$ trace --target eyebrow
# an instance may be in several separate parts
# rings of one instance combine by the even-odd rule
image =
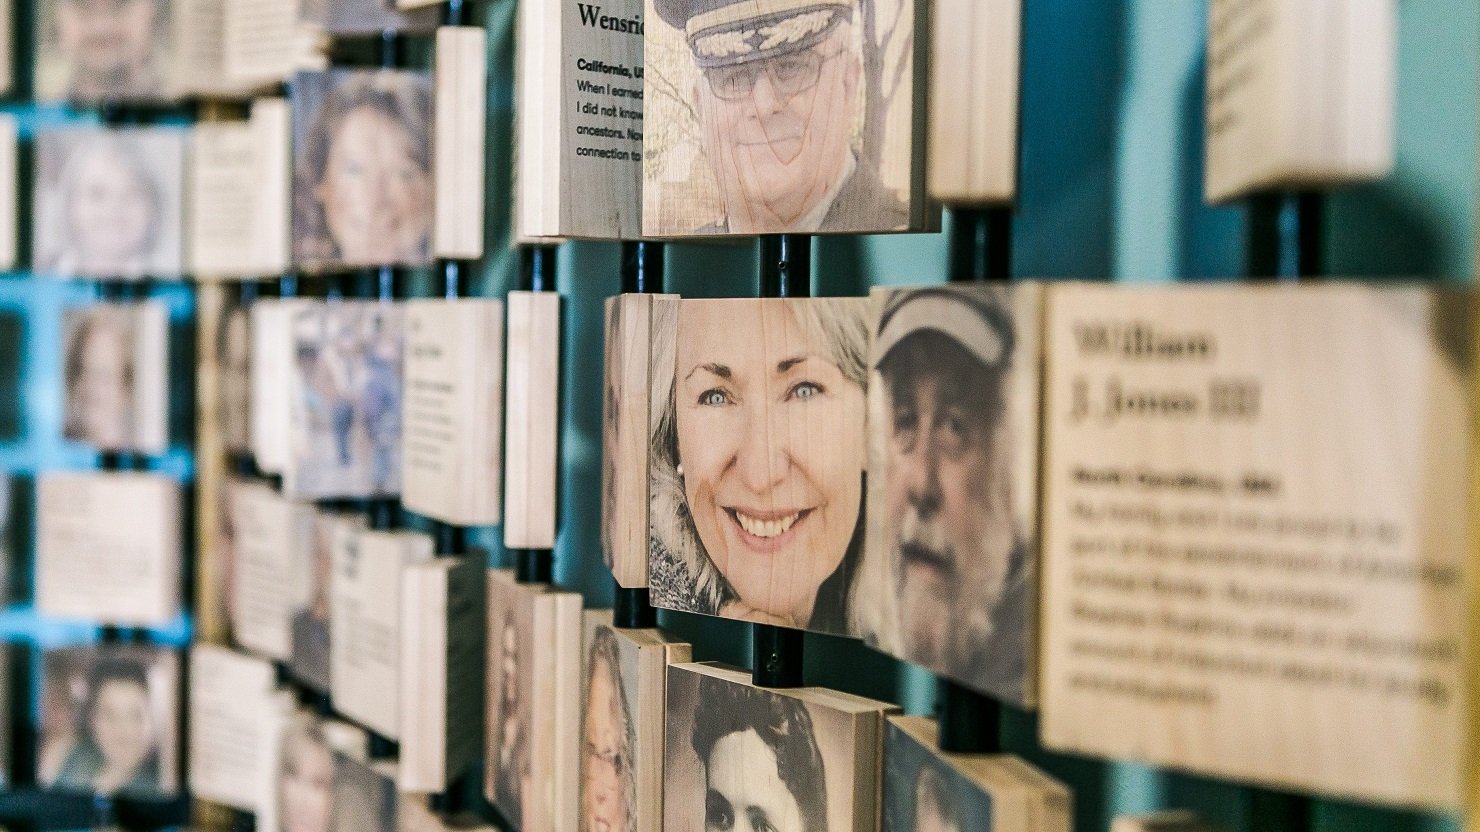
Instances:
[[[806,355],[802,355],[785,359],[777,363],[777,373],[784,373],[790,370],[796,366],[808,360],[812,356]]]
[[[714,363],[708,363],[695,366],[685,377],[687,381],[692,375],[700,370],[704,370],[723,379],[731,379],[733,374],[730,368],[725,365]]]
[[[749,820],[751,829],[761,829],[771,827],[767,811],[754,805],[746,808],[747,819]]]

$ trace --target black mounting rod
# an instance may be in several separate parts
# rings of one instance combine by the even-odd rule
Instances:
[[[759,239],[760,272],[759,277],[759,296],[772,298],[807,297],[811,295],[811,237],[804,235],[767,235]],[[793,688],[803,686],[804,633],[800,630],[754,623],[752,637],[752,683],[758,686],[772,688]]]

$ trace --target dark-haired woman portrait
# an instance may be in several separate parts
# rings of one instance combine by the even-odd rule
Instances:
[[[52,786],[100,794],[155,795],[161,792],[158,726],[152,709],[147,670],[143,662],[132,658],[103,656],[97,659],[88,672],[85,696],[79,717],[77,737],[67,754]]]
[[[824,764],[807,707],[798,700],[739,685],[704,678],[699,685],[700,712],[695,713],[692,746],[705,768],[705,832],[827,832],[827,793]]]
[[[428,262],[433,198],[431,174],[431,95],[426,79],[417,73],[390,71],[339,71],[317,76],[305,75],[302,82],[328,88],[316,112],[301,115],[312,118],[295,151],[294,204],[295,261],[308,270],[389,265],[415,265]]]

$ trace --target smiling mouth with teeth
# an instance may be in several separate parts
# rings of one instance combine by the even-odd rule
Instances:
[[[789,531],[798,521],[810,513],[811,509],[798,511],[776,517],[766,518],[756,517],[736,509],[731,508],[725,510],[737,525],[749,535],[765,540],[777,538]]]

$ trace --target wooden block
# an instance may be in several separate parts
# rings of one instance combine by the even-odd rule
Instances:
[[[501,519],[501,437],[503,382],[503,302],[490,299],[460,299],[456,300],[413,300],[406,303],[405,388],[402,502],[410,510],[454,525],[471,526],[497,525]]]
[[[251,392],[249,415],[251,450],[258,468],[265,474],[282,474],[291,454],[290,438],[293,404],[288,385],[283,382],[294,373],[291,321],[297,310],[311,307],[316,302],[304,299],[259,298],[251,305],[249,326],[252,350],[249,372]]]
[[[1473,614],[1471,593],[1475,302],[1471,295],[1431,288],[1329,284],[1309,286],[1096,287],[1070,284],[1050,293],[1047,338],[1042,739],[1048,748],[1170,766],[1210,776],[1377,803],[1452,809],[1465,805],[1473,787],[1473,674],[1465,657]]]
[[[434,84],[435,150],[433,157],[435,196],[433,255],[440,258],[473,260],[484,256],[484,180],[487,42],[484,28],[443,26],[437,29]]]
[[[871,646],[1020,707],[1033,704],[1035,696],[1041,362],[1042,285],[1016,282],[1012,287],[937,287],[875,290],[870,354],[867,549],[856,583],[854,613],[859,635]]]
[[[335,711],[387,738],[397,741],[401,736],[401,603],[402,575],[407,567],[433,559],[435,545],[431,535],[410,531],[359,530],[333,552],[330,613],[330,692]]]
[[[571,3],[560,0],[532,0],[519,6],[516,69],[515,238],[520,241],[554,238],[635,239],[641,237],[644,85],[643,0],[607,0],[601,3]]]
[[[179,772],[180,677],[179,654],[168,648],[123,643],[46,649],[41,655],[40,712],[55,716],[39,723],[37,770],[38,783],[45,788],[88,795],[123,796],[146,800],[168,798],[180,793]],[[91,737],[91,727],[104,687],[122,730],[146,745],[143,753],[131,764],[112,770],[99,764],[101,752]]]
[[[182,557],[182,523],[179,483],[162,474],[133,472],[47,472],[38,477],[35,592],[37,610],[44,615],[84,619],[121,626],[162,627],[174,622],[181,611]]]
[[[610,610],[594,610],[584,613],[583,704],[580,746],[581,829],[626,829],[630,832],[658,832],[662,827],[665,697],[668,664],[692,661],[690,645],[676,641],[657,629],[631,630],[613,627]]]
[[[506,820],[522,829],[548,829],[557,832],[573,832],[578,826],[577,742],[580,708],[581,595],[555,591],[546,585],[517,584],[508,570],[490,570],[488,589],[489,628],[488,705],[489,711],[485,794]]]
[[[283,493],[295,499],[359,498],[400,494],[401,480],[404,308],[400,303],[374,301],[306,301],[292,308],[290,373],[286,379],[291,412],[289,451],[283,470]]]
[[[653,457],[650,462],[650,590],[654,606],[838,634],[854,633],[853,591],[862,556],[865,395],[869,307],[865,298],[680,300],[675,325],[653,333]]]
[[[508,292],[507,385],[505,424],[504,544],[507,548],[549,549],[554,547],[556,520],[556,480],[559,422],[560,345],[560,296],[554,292]]]
[[[286,81],[297,68],[324,69],[328,61],[318,54],[313,34],[300,25],[298,14],[300,4],[294,0],[232,0],[225,7],[223,59],[224,71],[229,80],[245,88],[256,88]]]
[[[1019,86],[1022,0],[932,0],[931,23],[929,106],[929,197],[951,205],[1012,204],[1017,193]]]
[[[44,129],[36,134],[33,242],[33,268],[37,273],[57,277],[128,279],[180,277],[183,273],[182,199],[188,131],[177,127]]]
[[[487,643],[487,579],[482,554],[464,558],[442,557],[406,568],[402,576],[401,675],[401,732],[398,786],[404,792],[442,792],[483,756]]]
[[[378,36],[387,29],[407,34],[430,33],[436,28],[441,16],[437,9],[424,8],[406,12],[398,11],[394,5],[376,0],[311,0],[300,4],[302,19],[321,28],[324,33],[334,36]]]
[[[0,117],[0,184],[0,222],[0,269],[8,271],[17,268],[18,225],[17,220],[19,206],[18,163],[19,128],[15,117],[7,114]],[[0,39],[0,43],[9,43],[9,3],[0,3]],[[0,72],[0,88],[9,89],[9,66],[7,61]]]
[[[1220,832],[1218,828],[1207,823],[1194,812],[1183,810],[1169,810],[1145,815],[1132,816],[1126,815],[1115,817],[1109,832]]]
[[[603,557],[622,588],[639,588],[648,586],[649,470],[649,424],[651,417],[651,353],[652,333],[672,327],[678,299],[676,295],[625,294],[606,300],[605,337],[605,378],[603,404],[603,450],[602,509]]]
[[[1072,827],[1072,798],[1069,789],[1018,758],[1004,754],[969,755],[938,751],[938,725],[924,717],[892,716],[886,719],[884,754],[883,832],[913,832],[917,830],[1031,830],[1035,832],[1068,832]]]
[[[433,112],[430,72],[399,70],[332,70],[324,72],[301,72],[294,76],[291,89],[293,136],[293,265],[306,272],[324,272],[367,267],[430,265],[434,201],[431,131]],[[331,157],[357,161],[364,169],[353,179],[330,164]],[[370,154],[369,147],[382,148]]]
[[[896,709],[893,705],[817,688],[767,689],[751,686],[749,672],[712,664],[673,664],[668,671],[664,808],[664,829],[696,829],[706,825],[706,819],[764,812],[769,828],[872,832],[879,827],[884,716]]]
[[[31,5],[34,16],[31,31],[35,39],[32,93],[36,101],[62,101],[94,105],[107,103],[156,104],[177,100],[181,91],[176,67],[185,61],[175,22],[188,11],[186,0],[151,0],[144,11],[150,18],[145,26],[138,25],[138,7],[82,5],[70,4],[56,0],[37,0]],[[92,37],[86,34],[97,31],[110,33],[109,37]]]
[[[326,695],[331,690],[333,563],[346,560],[358,534],[365,529],[366,521],[359,515],[317,511],[314,516],[311,546],[293,549],[294,563],[288,578],[288,592],[297,603],[290,611],[289,625],[290,647],[289,671],[301,684]]]
[[[99,449],[162,453],[168,445],[168,309],[159,301],[101,303],[66,310],[63,315],[64,437]]]
[[[817,3],[758,4],[752,0],[647,0],[645,8],[645,117],[651,128],[645,135],[643,173],[643,233],[658,237],[745,235],[776,233],[873,233],[928,230],[938,226],[938,212],[925,198],[925,0],[829,0]]]
[[[1208,14],[1205,195],[1209,202],[1222,202],[1260,190],[1307,190],[1385,177],[1394,165],[1397,10],[1395,0],[1357,0],[1335,4],[1318,0],[1214,0]]]
[[[254,810],[259,793],[271,779],[270,730],[274,714],[276,682],[275,671],[271,663],[218,646],[198,644],[190,648],[188,766],[189,788],[195,797],[246,811]]]
[[[235,532],[236,562],[231,589],[230,620],[234,638],[242,646],[264,657],[285,662],[292,658],[294,615],[309,606],[310,588],[309,567],[316,542],[316,518],[312,505],[290,502],[264,483],[237,481],[229,491],[231,523]]]
[[[192,132],[189,182],[191,210],[188,215],[186,228],[188,271],[199,279],[266,277],[285,271],[287,261],[269,262],[270,245],[284,236],[287,210],[279,210],[281,224],[276,233],[262,224],[266,213],[262,204],[276,195],[286,195],[286,182],[273,183],[273,174],[286,181],[287,165],[274,166],[266,163],[272,156],[281,161],[282,148],[275,148],[262,127],[246,121],[197,124]],[[279,139],[286,139],[286,114],[284,110]]]
[[[314,828],[330,817],[330,830],[352,829],[364,832],[393,832],[398,814],[398,799],[391,770],[395,764],[371,763],[365,759],[366,738],[364,732],[345,723],[328,720],[300,711],[287,720],[277,749],[274,782],[258,805],[257,818],[268,829]]]

